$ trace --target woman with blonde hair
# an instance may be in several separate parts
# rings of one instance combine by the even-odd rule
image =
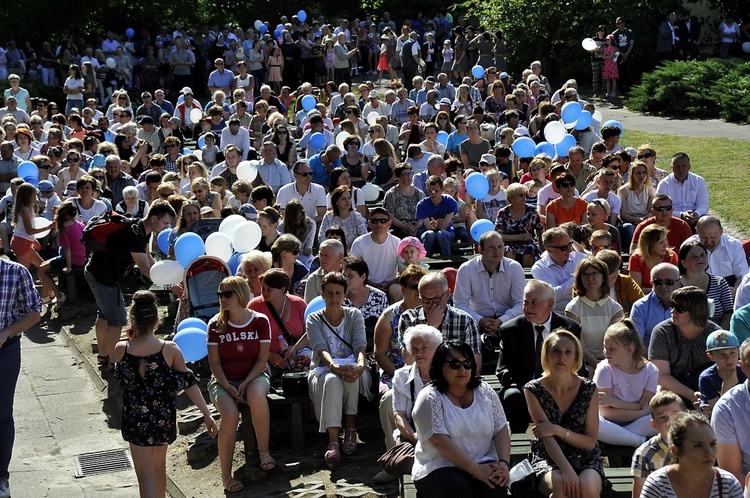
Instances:
[[[656,194],[652,184],[652,179],[649,172],[647,163],[641,160],[636,160],[630,168],[627,183],[619,188],[617,194],[621,202],[621,210],[619,215],[623,222],[622,233],[623,245],[620,247],[630,247],[635,227],[651,215],[651,205]]]
[[[253,250],[244,254],[240,259],[240,266],[237,272],[239,276],[243,276],[246,280],[250,289],[250,298],[261,295],[261,289],[262,285],[260,281],[260,276],[271,268],[271,261],[270,252],[262,252],[258,250]]]
[[[630,256],[629,263],[629,272],[634,281],[640,286],[645,294],[649,293],[652,289],[652,285],[650,273],[652,268],[663,261],[678,266],[678,256],[672,249],[668,247],[667,238],[667,229],[655,223],[644,228],[640,235],[636,251]]]

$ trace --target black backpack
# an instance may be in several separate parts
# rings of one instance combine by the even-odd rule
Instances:
[[[81,240],[89,253],[102,251],[110,249],[107,244],[109,235],[124,229],[134,232],[138,230],[138,220],[113,211],[110,211],[90,219],[83,230]]]

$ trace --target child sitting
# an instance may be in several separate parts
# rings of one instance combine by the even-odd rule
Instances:
[[[466,242],[470,241],[468,232],[466,226],[466,221],[476,220],[473,209],[462,200],[458,195],[458,180],[454,177],[449,177],[444,180],[443,189],[444,193],[454,198],[459,203],[459,214],[453,218],[453,224],[456,240],[460,240],[462,242]]]
[[[429,265],[420,261],[426,257],[426,251],[422,243],[418,238],[410,236],[411,237],[405,237],[400,243],[397,250],[398,256],[403,260],[398,263],[399,274],[406,270],[411,265],[419,266],[425,270],[429,270]]]
[[[218,161],[218,155],[220,151],[216,144],[216,136],[214,132],[209,132],[201,136],[204,140],[205,145],[200,149],[202,154],[202,161],[209,171]]]
[[[589,240],[589,244],[590,250],[592,255],[597,255],[600,251],[609,249],[613,249],[612,244],[612,234],[607,230],[596,230],[591,234],[591,238]]]
[[[506,194],[502,187],[503,176],[498,170],[491,169],[486,174],[489,185],[489,190],[487,195],[481,200],[477,199],[476,210],[478,219],[488,219],[494,224],[497,220],[498,213],[507,203]]]
[[[710,334],[706,343],[707,356],[715,363],[699,375],[699,390],[701,395],[703,412],[709,417],[711,410],[721,395],[737,384],[744,383],[746,376],[738,364],[739,356],[739,340],[733,333],[721,330]]]
[[[633,477],[632,496],[637,497],[641,495],[641,490],[648,475],[664,466],[665,459],[670,453],[668,442],[668,433],[667,428],[670,418],[677,413],[685,411],[685,407],[680,396],[670,391],[662,390],[654,395],[649,404],[651,418],[650,424],[659,432],[636,449],[632,457],[631,470]]]
[[[538,195],[539,190],[544,186],[540,180],[530,180],[524,183],[528,190],[526,197],[526,203],[536,208],[537,207]]]

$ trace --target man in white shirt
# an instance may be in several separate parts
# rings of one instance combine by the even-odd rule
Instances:
[[[256,165],[258,173],[264,181],[272,190],[276,194],[282,186],[289,184],[292,180],[288,169],[285,164],[280,161],[277,157],[276,145],[273,142],[267,141],[263,143],[261,151],[262,159],[256,161]]]
[[[622,202],[612,189],[615,183],[615,172],[608,167],[599,171],[597,178],[598,189],[590,191],[582,196],[582,199],[589,202],[599,199],[607,200],[610,207],[610,216],[607,221],[612,225],[615,225],[620,212]]]
[[[249,132],[247,129],[240,126],[240,121],[237,117],[229,119],[228,126],[221,131],[220,144],[224,148],[228,145],[236,145],[241,151],[241,160],[247,160],[251,145]]]
[[[371,90],[368,95],[369,101],[363,108],[362,116],[367,119],[369,115],[373,112],[377,113],[380,116],[388,116],[388,108],[384,103],[379,101],[379,94],[377,90]]]
[[[692,241],[700,241],[708,251],[708,265],[710,273],[724,278],[730,286],[734,287],[743,276],[748,273],[748,264],[742,244],[738,239],[723,233],[723,228],[720,220],[716,216],[707,215],[700,218],[696,226],[697,234],[687,239],[683,244]]]
[[[522,266],[514,260],[504,257],[504,241],[498,232],[491,230],[481,235],[479,242],[479,255],[461,265],[458,269],[454,293],[454,305],[470,314],[478,323],[481,331],[495,336],[501,324],[522,314],[522,304],[525,279]]]
[[[319,224],[326,212],[326,193],[324,187],[311,182],[313,173],[307,161],[301,160],[296,162],[292,170],[294,181],[281,187],[278,192],[276,197],[277,203],[281,206],[282,214],[287,203],[293,199],[298,199],[302,204],[307,215]]]
[[[555,305],[554,310],[561,313],[565,312],[565,307],[572,298],[572,287],[575,279],[574,274],[578,263],[587,257],[586,254],[574,251],[573,243],[565,230],[559,227],[555,227],[546,231],[543,235],[543,242],[546,249],[542,256],[532,267],[531,272],[534,279],[545,281],[551,285],[555,292]]]
[[[352,244],[351,254],[361,258],[366,262],[369,270],[368,284],[387,293],[391,302],[399,301],[403,297],[398,282],[398,248],[401,240],[389,233],[391,222],[389,212],[380,206],[370,210],[370,216],[368,223],[371,232],[358,237]]]
[[[691,165],[689,156],[683,152],[678,152],[673,157],[671,163],[672,173],[658,183],[655,193],[669,195],[673,202],[674,208],[673,216],[679,217],[685,221],[694,229],[700,217],[708,213],[709,205],[709,196],[705,180],[700,176],[690,172]]]

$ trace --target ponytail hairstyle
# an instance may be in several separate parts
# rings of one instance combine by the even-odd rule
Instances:
[[[151,292],[146,290],[139,290],[133,296],[133,304],[130,311],[130,319],[131,325],[126,334],[129,339],[148,334],[152,332],[158,326],[159,316],[156,300],[156,296]]]
[[[609,326],[604,335],[604,339],[611,338],[620,345],[626,348],[632,345],[633,347],[632,358],[636,361],[643,360],[645,351],[642,340],[634,323],[631,319],[623,319]]]
[[[74,219],[78,215],[78,210],[76,206],[72,201],[66,200],[60,204],[57,208],[55,216],[55,221],[58,232],[63,232],[65,228],[64,224],[70,219]]]

